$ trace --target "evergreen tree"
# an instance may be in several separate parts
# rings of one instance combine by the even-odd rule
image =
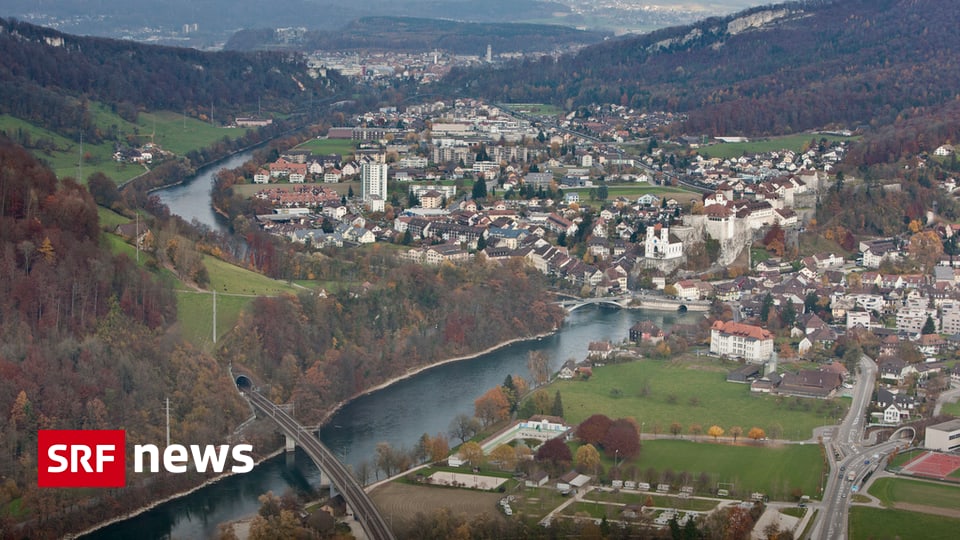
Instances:
[[[785,328],[789,328],[795,323],[797,314],[792,302],[788,301],[786,305],[781,312],[781,322]]]
[[[558,390],[555,395],[554,401],[551,408],[551,415],[559,417],[563,417],[564,415],[563,406],[560,392]]]
[[[472,198],[475,200],[485,199],[487,195],[486,181],[482,179],[477,179],[473,185],[472,194]]]
[[[921,332],[923,335],[932,334],[937,334],[936,323],[929,314],[924,325]]]
[[[475,161],[490,161],[490,158],[485,148],[485,146],[481,145],[479,150],[476,156]]]
[[[763,299],[759,315],[762,322],[768,319],[770,311],[773,305],[774,301],[772,295],[768,292]]]

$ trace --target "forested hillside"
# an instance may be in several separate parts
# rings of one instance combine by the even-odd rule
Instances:
[[[480,94],[494,100],[549,102],[571,108],[590,103],[616,103],[639,109],[685,112],[689,118],[679,129],[687,133],[765,135],[833,126],[848,128],[885,126],[908,117],[923,121],[937,117],[956,126],[958,117],[955,107],[946,108],[960,94],[960,40],[955,39],[960,13],[951,0],[818,0],[754,9],[722,19],[712,18],[689,27],[668,29],[647,35],[604,42],[560,59],[529,60],[503,69],[454,70],[445,82],[452,91]],[[869,159],[887,159],[876,151]],[[928,150],[921,136],[915,138]]]
[[[333,72],[327,77],[312,78],[302,60],[288,54],[271,53],[203,52],[193,49],[151,46],[128,41],[74,36],[16,21],[0,19],[0,114],[8,114],[76,140],[83,133],[84,140],[93,143],[116,137],[117,133],[96,125],[89,106],[90,100],[106,103],[123,118],[133,122],[139,110],[170,110],[206,120],[212,112],[216,122],[229,123],[235,115],[255,113],[259,109],[290,114],[316,100],[333,95],[347,83]]]
[[[356,280],[361,285],[330,298],[307,292],[298,297],[258,298],[220,351],[220,355],[240,369],[246,368],[272,382],[272,397],[281,403],[293,398],[297,404],[297,413],[304,421],[315,422],[337,402],[411,370],[442,360],[483,350],[508,340],[550,332],[563,322],[563,309],[544,300],[543,276],[520,264],[482,264],[429,268],[414,264],[399,264],[385,249],[369,254],[343,252],[325,263],[338,278]]]
[[[171,398],[172,435],[185,444],[205,444],[222,439],[247,413],[226,374],[211,357],[198,351],[168,331],[177,314],[172,290],[125,256],[113,256],[100,242],[97,208],[85,188],[69,180],[58,183],[53,174],[8,140],[0,139],[0,381],[0,475],[4,479],[0,491],[0,538],[13,530],[11,522],[24,521],[26,528],[16,529],[23,538],[58,537],[198,481],[193,475],[154,476],[148,490],[134,474],[127,489],[96,492],[36,488],[37,429],[127,429],[127,444],[145,443],[164,444],[163,399]],[[23,513],[8,513],[12,507]]]
[[[454,20],[380,16],[361,18],[336,31],[307,31],[302,44],[294,46],[300,50],[348,51],[356,49],[420,52],[438,49],[448,53],[481,56],[489,44],[496,53],[506,51],[515,52],[548,51],[564,46],[599,42],[605,37],[605,33],[580,30],[558,25],[483,23],[465,22]],[[238,31],[224,47],[228,50],[257,50],[276,45],[273,29]]]

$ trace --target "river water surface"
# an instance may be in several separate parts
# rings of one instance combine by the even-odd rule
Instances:
[[[251,159],[255,150],[248,150],[231,156],[214,164],[201,168],[194,177],[181,184],[156,191],[162,202],[170,208],[171,213],[181,216],[185,221],[190,222],[195,219],[200,223],[220,232],[228,232],[226,219],[215,212],[211,204],[211,190],[217,173],[222,169],[235,169]]]

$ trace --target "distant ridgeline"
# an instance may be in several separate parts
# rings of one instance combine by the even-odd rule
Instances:
[[[834,126],[871,129],[900,122],[911,122],[909,138],[916,141],[918,130],[927,132],[932,140],[957,139],[960,116],[953,103],[960,89],[960,40],[956,40],[956,29],[960,24],[960,12],[952,0],[822,0],[756,8],[723,18],[711,18],[688,26],[665,29],[643,35],[609,40],[554,61],[524,60],[503,67],[454,68],[441,85],[448,89],[470,88],[472,92],[493,101],[553,103],[570,109],[593,103],[613,103],[637,109],[687,113],[687,121],[676,126],[678,132],[717,135],[773,135]],[[864,159],[874,162],[900,158],[899,144],[883,143]]]
[[[436,19],[379,16],[359,18],[338,32],[307,30],[298,43],[291,44],[272,29],[241,30],[232,36],[225,46],[226,50],[258,50],[282,48],[335,51],[354,50],[384,50],[404,52],[423,52],[437,49],[456,54],[482,55],[489,44],[494,51],[523,52],[547,51],[566,46],[597,43],[609,34],[555,25],[464,22]]]
[[[84,140],[95,144],[115,135],[97,125],[89,107],[91,101],[101,102],[125,119],[135,121],[138,110],[170,110],[194,116],[207,115],[215,108],[215,117],[225,121],[259,108],[289,114],[302,104],[333,95],[347,84],[335,73],[315,78],[308,73],[306,64],[286,53],[203,52],[193,49],[154,46],[123,40],[75,36],[9,19],[0,20],[0,114],[8,114],[75,140],[83,133]]]

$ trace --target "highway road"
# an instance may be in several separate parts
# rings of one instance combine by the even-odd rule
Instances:
[[[302,426],[285,411],[254,390],[246,390],[244,394],[254,406],[263,411],[270,418],[279,425],[284,432],[295,439],[297,444],[305,451],[322,471],[331,477],[334,485],[344,497],[354,514],[355,518],[361,525],[368,538],[375,540],[391,540],[395,538],[390,528],[369,496],[353,477],[344,465],[339,462],[331,451],[324,446],[315,435]]]
[[[850,498],[855,486],[859,488],[867,474],[877,469],[886,457],[901,441],[890,441],[870,447],[862,446],[865,423],[865,411],[871,399],[878,365],[870,358],[863,354],[860,364],[860,370],[854,390],[850,410],[829,440],[824,439],[830,468],[819,511],[815,519],[809,538],[820,540],[845,540],[848,536],[848,525]]]

